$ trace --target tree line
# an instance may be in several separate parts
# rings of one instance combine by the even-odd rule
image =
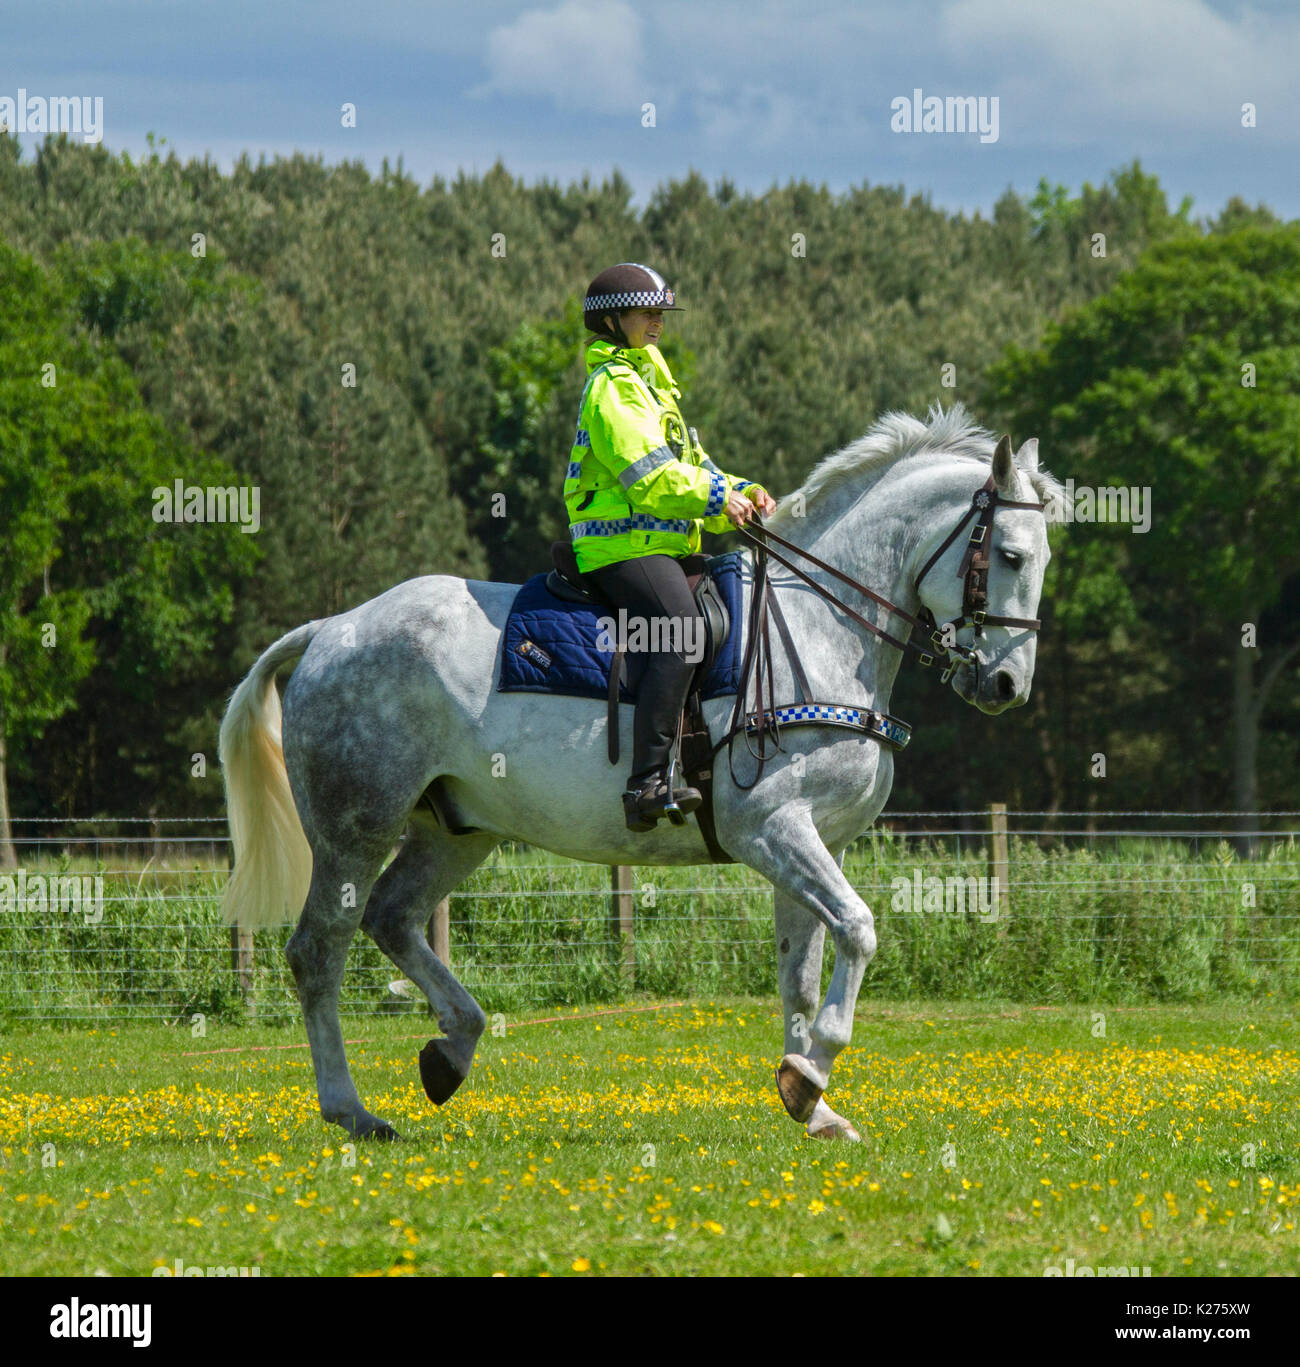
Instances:
[[[1136,163],[1077,193],[1044,182],[1032,197],[1006,191],[989,216],[950,213],[898,187],[862,186],[841,194],[800,182],[753,194],[691,174],[660,187],[639,212],[624,177],[526,185],[502,167],[421,188],[403,171],[300,157],[220,168],[154,148],[144,160],[51,136],[28,161],[8,134],[0,135],[0,801],[24,816],[219,813],[216,730],[226,697],[259,652],[290,626],[348,608],[409,577],[438,572],[519,581],[546,565],[548,543],[566,532],[560,485],[583,379],[580,295],[599,268],[619,259],[650,261],[672,281],[689,311],[672,315],[663,348],[684,390],[684,410],[718,463],[788,493],[821,457],[863,433],[881,411],[963,402],[985,426],[1040,438],[1043,463],[1078,485],[1150,488],[1151,528],[1079,523],[1054,532],[1034,695],[1026,709],[991,720],[904,671],[893,705],[918,731],[896,774],[895,808],[966,808],[997,798],[1023,808],[1294,806],[1300,546],[1300,246],[1296,227],[1235,199],[1213,220],[1197,220]],[[261,526],[158,519],[154,489],[256,486]]]

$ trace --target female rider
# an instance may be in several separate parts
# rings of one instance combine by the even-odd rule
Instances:
[[[695,663],[685,651],[700,616],[680,561],[701,548],[701,526],[718,532],[774,510],[777,504],[761,486],[721,471],[705,454],[677,406],[680,393],[657,346],[665,310],[680,310],[673,291],[656,271],[637,263],[620,263],[600,273],[590,284],[584,303],[588,380],[581,402],[577,432],[563,489],[578,566],[612,605],[645,622],[648,655],[635,707],[632,772],[623,802],[628,829],[651,831],[671,800],[685,813],[697,809],[702,797],[693,787],[668,787],[668,760]],[[655,619],[675,629],[654,629]]]

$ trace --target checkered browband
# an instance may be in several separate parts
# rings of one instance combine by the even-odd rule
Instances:
[[[639,307],[673,307],[675,303],[675,292],[669,288],[654,290],[626,291],[597,295],[589,295],[584,298],[583,312],[591,312],[606,309],[625,309]]]

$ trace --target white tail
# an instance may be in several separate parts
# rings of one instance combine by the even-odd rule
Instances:
[[[234,852],[234,868],[223,895],[223,914],[227,923],[249,929],[283,923],[299,915],[308,894],[313,858],[294,803],[283,756],[280,701],[274,679],[278,667],[303,655],[321,624],[312,621],[281,638],[263,654],[233,694],[220,729],[219,754],[225,785],[229,828]]]

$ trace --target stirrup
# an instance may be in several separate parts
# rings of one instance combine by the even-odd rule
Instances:
[[[675,825],[680,826],[686,824],[687,816],[702,804],[702,795],[692,787],[670,787],[666,775],[662,771],[646,778],[640,788],[626,790],[622,795],[627,829],[641,834],[654,829],[660,817],[666,817]]]
[[[664,781],[669,793],[668,801],[662,810],[675,826],[682,826],[686,824],[687,816],[702,804],[702,796],[697,789],[683,785],[678,785],[675,781],[678,769],[678,752],[674,748]]]

